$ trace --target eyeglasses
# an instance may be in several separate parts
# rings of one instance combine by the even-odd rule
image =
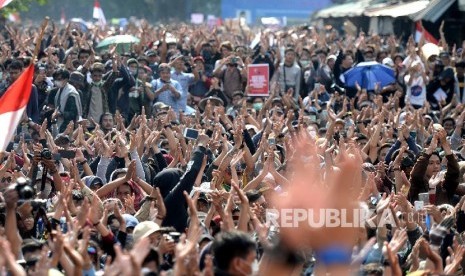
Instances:
[[[58,54],[58,52],[54,52],[51,54],[57,56]]]

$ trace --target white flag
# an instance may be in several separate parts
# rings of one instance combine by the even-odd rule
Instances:
[[[98,20],[98,24],[102,27],[106,25],[106,20],[102,9],[98,0],[95,0],[94,5],[93,14],[93,18]]]

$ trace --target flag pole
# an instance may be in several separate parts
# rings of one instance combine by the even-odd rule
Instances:
[[[47,26],[50,18],[47,16],[46,16],[43,21],[41,26],[39,36],[36,41],[35,43],[35,47],[33,55],[33,61],[35,62],[36,57],[37,58],[41,45],[42,40]]]

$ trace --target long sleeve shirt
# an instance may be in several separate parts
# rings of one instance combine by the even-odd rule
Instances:
[[[391,147],[386,155],[385,159],[385,163],[388,164],[391,162],[392,155],[395,151],[399,149],[401,145],[401,143],[398,139]],[[415,155],[416,157],[420,152],[414,140],[412,137],[408,137],[407,141],[408,147]]]
[[[186,171],[177,184],[164,199],[165,207],[166,205],[167,214],[163,222],[163,226],[173,226],[176,230],[180,232],[184,231],[187,224],[187,220],[188,216],[187,211],[187,205],[184,198],[183,192],[185,191],[189,194],[191,192],[196,178],[201,168],[204,156],[206,153],[206,148],[202,147],[198,147],[193,153],[193,155],[189,163]]]
[[[445,203],[451,204],[451,201],[459,183],[458,179],[459,177],[459,166],[457,160],[453,154],[446,156],[447,160],[447,170],[444,181],[436,187],[436,203],[437,205]],[[412,170],[410,179],[411,185],[409,197],[411,202],[418,200],[418,193],[425,193],[429,192],[429,179],[425,175],[429,161],[431,156],[423,152],[420,155]]]
[[[293,87],[294,91],[294,95],[293,95],[296,102],[298,101],[298,98],[300,94],[300,89],[301,84],[302,72],[301,68],[296,64],[293,65],[289,67],[284,64],[281,64],[279,68],[279,73],[278,82],[283,92],[286,93],[286,88]]]
[[[170,90],[165,90],[161,92],[155,100],[155,102],[161,102],[171,107],[177,113],[179,113],[179,111],[184,111],[187,105],[183,105],[182,99],[183,95],[182,96],[183,90],[181,84],[177,81],[173,79],[171,79],[169,83],[171,85],[180,93],[181,93],[181,97],[177,98],[176,98]],[[166,83],[165,83],[160,79],[156,79],[158,80],[153,80],[151,84],[152,84],[153,90],[154,92],[163,87]]]

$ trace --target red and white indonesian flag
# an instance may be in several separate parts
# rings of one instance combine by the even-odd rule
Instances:
[[[0,98],[0,151],[5,151],[9,143],[15,132],[29,101],[32,85],[34,70],[34,66],[31,64],[9,88]]]
[[[95,0],[94,5],[93,14],[93,18],[97,20],[98,20],[99,25],[102,27],[106,25],[106,20],[102,9],[98,0]]]
[[[420,41],[422,33],[423,30],[424,34],[424,35],[426,43],[432,43],[437,45],[438,44],[438,40],[430,33],[425,29],[421,27],[420,22],[416,22],[415,41],[418,42]]]
[[[13,1],[11,0],[0,0],[0,9],[6,6]]]

